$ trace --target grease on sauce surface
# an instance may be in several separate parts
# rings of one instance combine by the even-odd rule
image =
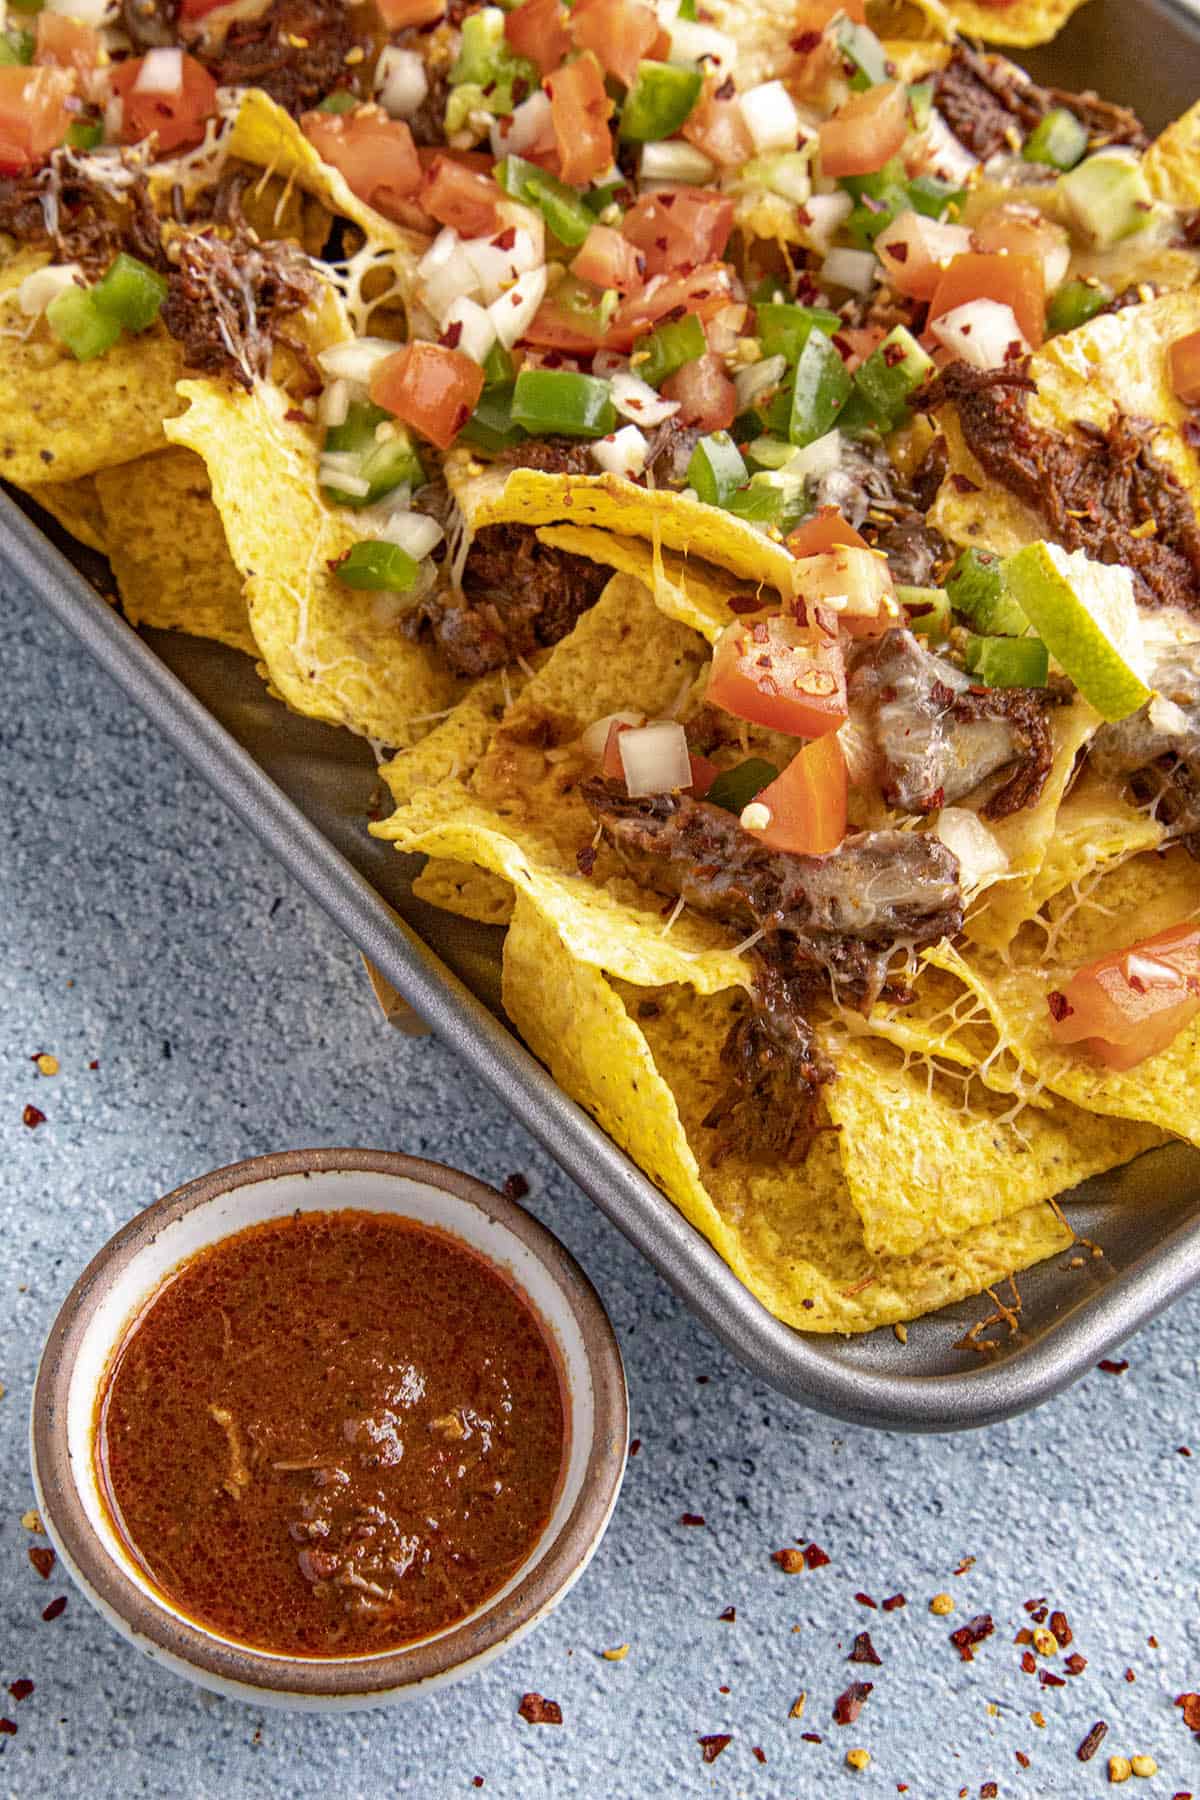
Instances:
[[[430,1635],[461,1618],[502,1587],[528,1557],[552,1512],[567,1443],[559,1359],[520,1292],[460,1241],[393,1215],[348,1211],[304,1213],[250,1228],[201,1252],[174,1272],[132,1324],[106,1373],[97,1409],[96,1456],[101,1488],[121,1538],[155,1585],[189,1617],[222,1635],[265,1650],[303,1656],[342,1656],[385,1651]]]

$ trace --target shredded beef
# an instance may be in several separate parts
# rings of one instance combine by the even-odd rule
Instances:
[[[504,465],[557,474],[595,474],[598,468],[585,441],[559,436],[551,436],[543,438],[532,438],[502,450],[496,460]]]
[[[178,0],[121,0],[120,13],[121,21],[136,52],[141,53],[154,48],[174,46],[178,41],[177,30],[179,7]]]
[[[1063,108],[1073,113],[1089,130],[1092,149],[1104,145],[1125,145],[1140,151],[1146,148],[1151,140],[1139,118],[1131,109],[1103,100],[1091,90],[1077,93],[1055,88],[1039,90],[1047,110]]]
[[[946,542],[935,529],[927,524],[921,512],[914,510],[902,514],[887,526],[875,531],[871,538],[873,548],[886,554],[891,575],[897,585],[927,588],[934,584],[934,575],[939,566],[948,562],[950,555]]]
[[[1094,144],[1125,144],[1141,150],[1150,142],[1141,122],[1129,109],[1103,101],[1092,92],[1076,93],[1039,87],[1005,57],[977,52],[960,43],[937,78],[936,105],[952,132],[975,155],[984,160],[1014,146],[1014,137],[1021,141],[1048,112],[1061,107],[1073,113],[1087,127]]]
[[[1200,643],[1165,646],[1149,659],[1147,677],[1156,697],[1127,719],[1104,725],[1089,744],[1088,763],[1103,776],[1127,781],[1132,797],[1165,826],[1172,837],[1180,838],[1193,856],[1200,857]]]
[[[697,428],[685,426],[674,417],[663,422],[649,434],[645,466],[646,473],[658,484],[682,488],[687,485],[687,470],[693,451],[703,432]]]
[[[161,316],[167,329],[182,345],[187,367],[202,373],[226,377],[248,390],[270,370],[273,349],[278,342],[288,346],[316,392],[322,382],[306,348],[286,332],[284,320],[308,306],[318,292],[319,280],[306,257],[287,241],[262,245],[246,233],[223,238],[208,231],[179,238]]]
[[[336,87],[347,85],[346,55],[360,40],[353,11],[341,0],[276,0],[261,17],[233,23],[219,46],[208,49],[202,37],[191,48],[221,86],[258,87],[293,115],[315,105]]]
[[[909,505],[887,452],[881,444],[844,441],[839,466],[821,477],[815,484],[813,499],[817,507],[836,506],[855,529],[861,529],[869,515],[883,514],[895,516],[907,510]]]
[[[946,437],[940,433],[934,437],[912,478],[912,493],[915,506],[921,513],[927,513],[933,505],[949,468],[949,452]]]
[[[1025,395],[1036,390],[1024,363],[979,372],[960,362],[951,364],[914,399],[917,407],[932,411],[949,401],[955,403],[966,444],[988,474],[1042,515],[1053,539],[1102,563],[1126,565],[1132,571],[1138,602],[1144,606],[1169,605],[1200,611],[1200,528],[1189,496],[1172,471],[1153,454],[1152,442],[1160,426],[1115,410],[1106,431],[1077,420],[1068,430],[1047,431],[1029,420]],[[1151,536],[1135,535],[1148,522],[1156,528]]]
[[[721,1132],[718,1159],[731,1152],[773,1162],[802,1161],[821,1125],[820,1091],[836,1072],[816,1041],[807,1013],[813,997],[811,983],[786,977],[767,963],[759,962],[754,999],[744,1000],[721,1049],[721,1062],[729,1084],[704,1118],[705,1127]]]
[[[462,593],[441,588],[414,610],[408,629],[432,637],[453,670],[474,678],[560,641],[598,597],[612,574],[608,568],[579,556],[541,544],[532,528],[515,525],[487,526],[476,534],[464,567]]]
[[[87,159],[67,150],[56,151],[45,168],[33,174],[0,181],[0,232],[9,233],[21,243],[47,246],[55,262],[79,262],[88,278],[98,277],[122,248],[161,271],[167,267],[161,244],[160,223],[153,205],[145,175],[132,173],[119,196],[89,173]]]

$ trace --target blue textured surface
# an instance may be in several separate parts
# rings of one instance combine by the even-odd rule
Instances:
[[[13,594],[0,600],[4,652],[0,722],[0,1020],[0,1384],[0,1708],[19,1728],[0,1738],[0,1794],[11,1796],[406,1796],[427,1800],[482,1791],[511,1800],[709,1794],[791,1796],[830,1792],[948,1798],[995,1781],[1000,1795],[1101,1795],[1108,1751],[1154,1754],[1162,1771],[1146,1793],[1200,1793],[1200,1751],[1171,1700],[1200,1683],[1194,1494],[1200,1466],[1196,1411],[1198,1294],[1138,1338],[1123,1377],[1095,1373],[1042,1413],[977,1436],[906,1441],[829,1425],[757,1385],[698,1326],[623,1240],[438,1043],[403,1039],[382,1025],[355,953],[56,627]],[[205,1696],[143,1662],[74,1594],[56,1622],[39,1617],[64,1581],[42,1582],[28,1562],[26,1423],[36,1355],[58,1305],[84,1261],[139,1207],[199,1171],[276,1147],[341,1143],[399,1148],[458,1164],[496,1182],[521,1169],[532,1181],[530,1204],[582,1260],[611,1310],[627,1360],[635,1434],[641,1439],[611,1530],[586,1577],[552,1620],[483,1677],[412,1708],[332,1719],[265,1713]],[[1043,1595],[1068,1612],[1087,1670],[1058,1689],[1019,1669],[1023,1599]],[[769,1552],[800,1537],[822,1544],[829,1566],[784,1577]],[[948,1641],[951,1628],[985,1610],[997,1628],[968,1666]],[[836,1727],[831,1705],[856,1675],[875,1683],[858,1723]],[[516,1705],[529,1688],[560,1701],[562,1729],[523,1724]],[[1101,1754],[1085,1768],[1073,1753],[1093,1720],[1111,1727]],[[870,1629],[882,1668],[846,1664],[855,1632]],[[696,1736],[732,1732],[721,1760],[704,1767]],[[904,1610],[872,1613],[853,1596],[907,1594]],[[28,1059],[45,1048],[61,1059],[61,1074],[45,1080]],[[930,1615],[931,1595],[952,1592],[955,1618]],[[871,1751],[865,1774],[844,1765],[852,1745]],[[22,1676],[37,1687],[19,1704],[4,1690]],[[36,1131],[21,1124],[27,1102],[48,1115]],[[628,1659],[610,1664],[598,1652],[627,1641]],[[787,1717],[800,1690],[809,1695],[803,1721]]]

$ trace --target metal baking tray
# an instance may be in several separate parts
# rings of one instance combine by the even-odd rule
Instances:
[[[365,825],[380,785],[368,746],[347,733],[297,718],[269,698],[247,658],[213,644],[169,632],[134,632],[104,597],[112,585],[105,562],[69,539],[29,501],[0,491],[0,571],[25,582],[447,1043],[460,1054],[741,1361],[780,1392],[847,1421],[899,1430],[948,1430],[987,1425],[1047,1400],[1200,1280],[1200,1156],[1179,1146],[1161,1149],[1113,1175],[1088,1182],[1070,1198],[1071,1222],[1106,1252],[1074,1269],[1063,1254],[1022,1276],[1022,1329],[986,1358],[956,1345],[987,1308],[986,1299],[962,1302],[914,1324],[903,1348],[889,1328],[851,1340],[804,1334],[784,1326],[759,1305],[705,1241],[588,1116],[559,1090],[506,1024],[499,1002],[500,931],[453,918],[412,898],[411,879],[420,864],[369,837]],[[1134,106],[1152,130],[1161,128],[1200,95],[1200,17],[1170,0],[1092,0],[1051,46],[1015,55],[1045,84],[1096,90]]]

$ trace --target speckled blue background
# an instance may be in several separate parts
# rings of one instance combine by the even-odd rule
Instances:
[[[1000,1796],[1101,1795],[1108,1751],[1154,1754],[1162,1772],[1128,1793],[1200,1793],[1200,1751],[1171,1700],[1199,1683],[1197,1295],[1140,1336],[1119,1379],[1098,1371],[1041,1413],[980,1435],[915,1441],[838,1427],[783,1400],[742,1373],[586,1200],[437,1042],[404,1040],[382,1024],[354,951],[25,594],[0,595],[0,1021],[0,1709],[19,1729],[0,1738],[0,1795],[32,1796],[406,1796],[426,1800],[478,1792],[518,1800],[716,1794],[789,1797],[833,1793],[949,1798],[995,1781]],[[412,1708],[328,1719],[260,1712],[203,1695],[143,1662],[71,1591],[65,1615],[44,1624],[41,1609],[68,1586],[39,1578],[27,1560],[27,1417],[37,1352],[58,1305],[85,1260],[138,1208],[194,1173],[271,1148],[353,1143],[409,1150],[460,1165],[496,1182],[518,1169],[532,1180],[531,1206],[575,1251],[602,1291],[624,1348],[639,1448],[609,1534],[585,1578],[553,1619],[483,1677]],[[1067,1610],[1088,1669],[1057,1689],[1019,1669],[1023,1600],[1041,1594]],[[799,1537],[819,1541],[829,1566],[789,1579],[772,1565],[770,1551]],[[948,1641],[953,1626],[987,1609],[998,1629],[967,1666]],[[834,1725],[832,1703],[856,1674],[875,1686],[855,1726]],[[527,1726],[515,1709],[529,1688],[560,1701],[562,1728]],[[1081,1766],[1074,1749],[1096,1718],[1111,1726],[1101,1756]],[[846,1665],[855,1631],[870,1629],[882,1668]],[[697,1734],[734,1734],[719,1762],[703,1766]],[[907,1594],[906,1609],[871,1613],[853,1596]],[[62,1061],[58,1077],[40,1078],[29,1057],[46,1048]],[[955,1595],[955,1618],[932,1617],[927,1602],[940,1589]],[[851,1746],[871,1751],[865,1774],[844,1765]],[[27,1102],[48,1115],[36,1131],[21,1124]],[[37,1685],[20,1704],[6,1690],[23,1676]],[[598,1653],[626,1641],[632,1648],[618,1665]],[[787,1717],[799,1691],[809,1695],[802,1722]],[[704,1515],[703,1529],[680,1526],[683,1511]]]

